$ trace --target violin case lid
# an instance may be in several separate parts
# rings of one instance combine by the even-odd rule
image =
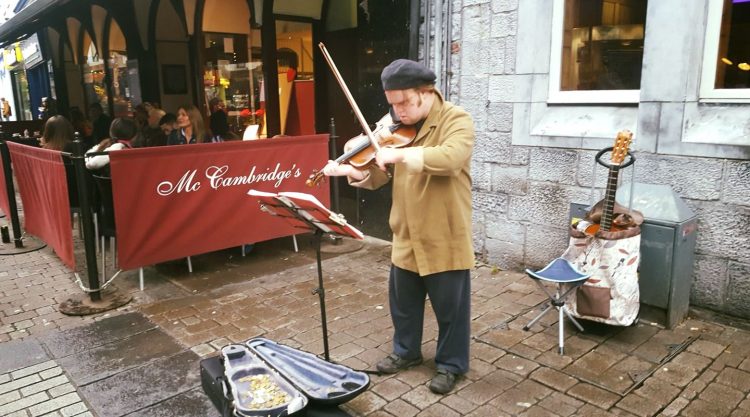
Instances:
[[[290,382],[309,399],[312,403],[330,405],[336,405],[344,403],[354,398],[368,388],[370,381],[369,377],[366,373],[354,370],[346,366],[325,361],[310,353],[289,347],[264,338],[254,338],[244,344],[260,359]]]

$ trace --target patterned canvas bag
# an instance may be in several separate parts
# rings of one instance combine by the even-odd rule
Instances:
[[[562,257],[572,263],[579,271],[592,274],[590,278],[583,284],[569,300],[567,305],[574,317],[615,325],[627,326],[633,324],[638,315],[639,306],[638,268],[640,256],[640,227],[630,231],[627,237],[620,237],[613,239],[606,239],[608,232],[601,232],[594,236],[588,236],[572,228],[569,246]]]

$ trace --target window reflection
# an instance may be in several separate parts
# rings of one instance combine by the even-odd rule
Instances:
[[[105,83],[104,63],[99,54],[95,44],[91,40],[89,35],[85,34],[83,46],[85,55],[83,68],[84,88],[88,104],[99,103],[105,113],[109,113],[108,102],[108,95]]]
[[[263,72],[261,46],[261,32],[258,26],[251,25],[257,16],[251,14],[248,1],[243,0],[205,0],[202,26],[203,30],[202,47],[203,66],[202,71],[204,94],[205,100],[201,107],[205,109],[206,115],[210,115],[213,133],[220,136],[226,131],[241,138],[247,130],[257,131],[257,126],[263,122]]]
[[[110,27],[109,46],[109,66],[112,76],[113,111],[115,117],[128,117],[133,115],[133,110],[131,88],[129,85],[128,68],[128,60],[125,40],[119,25],[113,20]]]
[[[207,102],[219,101],[223,104],[228,116],[229,129],[233,132],[241,135],[247,126],[253,124],[260,124],[262,119],[262,97],[261,88],[263,76],[262,69],[259,30],[252,30],[250,36],[243,34],[219,33],[204,33],[204,55],[206,59],[203,77],[205,93]]]
[[[750,41],[750,0],[725,0],[723,10],[720,36],[715,88],[721,89],[750,88]]]
[[[311,23],[282,20],[277,20],[276,25],[276,37],[281,134],[290,135],[310,134],[315,133],[314,120],[313,58],[312,27]]]
[[[638,90],[640,86],[647,4],[647,0],[565,0],[565,9],[561,77],[561,91],[589,90]]]

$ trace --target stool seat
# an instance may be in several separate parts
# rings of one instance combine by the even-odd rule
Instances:
[[[525,271],[549,298],[548,305],[522,329],[526,331],[554,307],[558,310],[559,316],[558,320],[559,352],[562,355],[564,351],[564,318],[566,315],[581,332],[583,328],[570,313],[565,305],[565,302],[569,294],[583,284],[592,275],[578,271],[568,260],[561,258],[556,258],[543,268],[537,271],[526,269]],[[550,282],[557,285],[556,291],[553,295],[540,281]]]
[[[544,280],[549,282],[560,283],[569,283],[582,282],[588,279],[592,275],[579,272],[568,260],[561,258],[556,258],[545,267],[538,271],[532,271],[526,268],[525,272],[533,278]]]

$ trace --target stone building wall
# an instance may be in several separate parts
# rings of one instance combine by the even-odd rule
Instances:
[[[703,104],[698,96],[707,0],[696,0],[694,7],[685,7],[681,0],[649,1],[640,98],[638,105],[547,105],[553,0],[453,0],[452,5],[452,41],[450,100],[466,108],[474,117],[477,135],[472,167],[474,186],[474,248],[484,260],[503,269],[520,270],[526,267],[540,267],[563,252],[568,243],[567,228],[570,203],[589,203],[592,199],[593,157],[599,149],[612,145],[616,132],[626,128],[634,130],[635,182],[669,185],[698,216],[699,224],[692,281],[691,304],[743,317],[750,316],[750,225],[750,104]],[[740,138],[738,145],[717,144],[715,139],[696,137],[728,129]],[[601,168],[596,174],[596,198],[602,198],[607,172]]]

